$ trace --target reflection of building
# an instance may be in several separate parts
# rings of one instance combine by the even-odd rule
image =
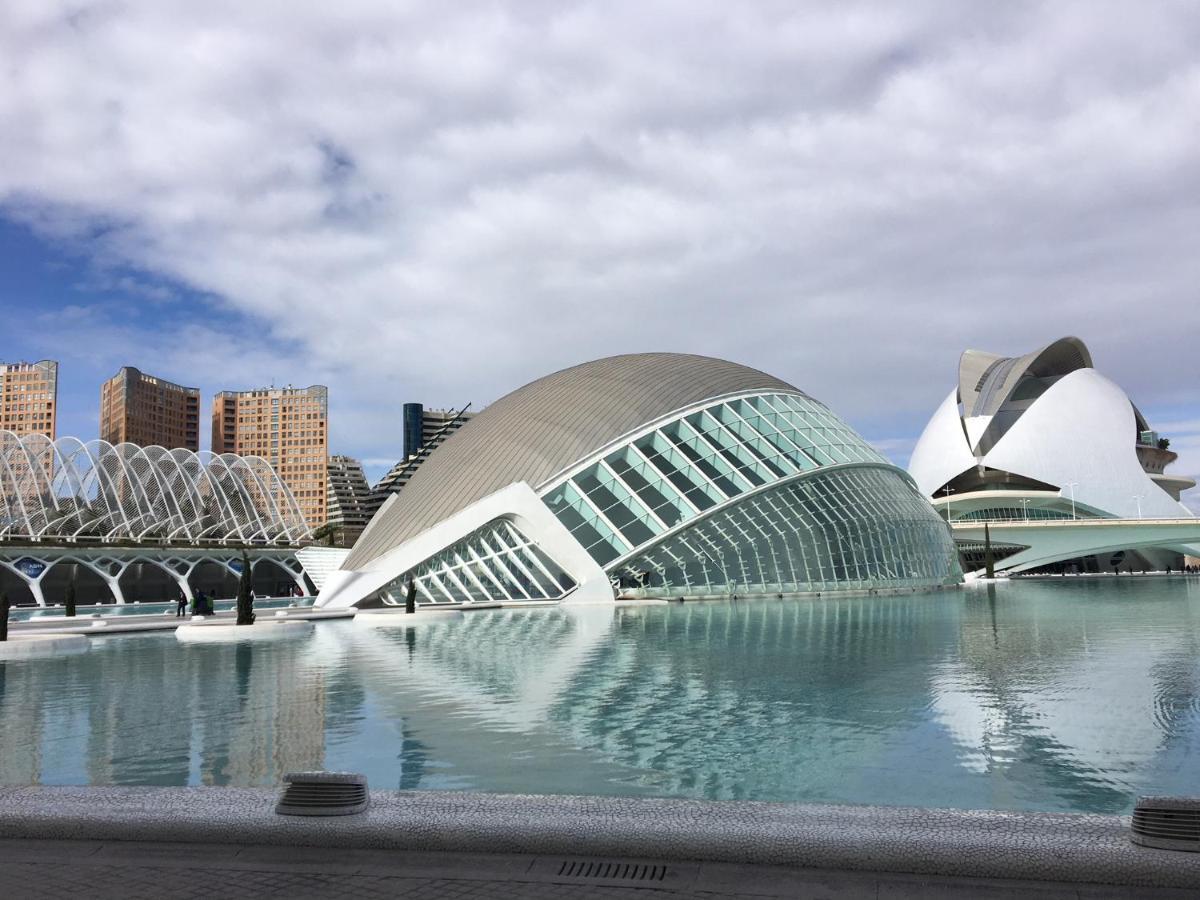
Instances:
[[[273,648],[268,661],[247,644],[210,646],[201,654],[185,653],[170,639],[143,641],[136,649],[96,646],[77,666],[7,666],[0,706],[0,785],[87,782],[97,785],[195,784],[276,785],[286,772],[320,770],[325,764],[326,678],[323,667],[310,661],[311,642],[299,641]],[[343,717],[363,715],[352,694],[339,697]]]
[[[143,373],[132,367],[124,367],[101,386],[100,438],[111,444],[130,443],[142,446],[182,447],[194,452],[199,450],[199,417],[200,389],[186,387]]]
[[[57,389],[58,362],[49,360],[44,360],[34,363],[0,363],[0,430],[7,430],[19,435],[32,434],[43,434],[53,439],[56,435]]]
[[[533,748],[555,762],[538,769],[539,789],[551,794],[620,783],[619,791],[743,800],[765,781],[771,782],[771,799],[813,800],[821,780],[854,772],[838,789],[862,803],[870,773],[894,772],[895,734],[916,731],[925,709],[924,686],[897,671],[898,660],[912,661],[914,647],[935,657],[956,639],[955,621],[943,611],[959,605],[931,603],[927,596],[833,596],[800,602],[690,603],[654,606],[568,605],[552,612],[509,608],[423,624],[419,629],[360,629],[355,657],[389,672],[389,678],[370,681],[378,708],[404,721],[406,730],[435,748],[442,769],[461,768],[472,777],[464,789],[526,791],[513,758],[527,760]]]
[[[299,504],[310,527],[317,527],[325,522],[327,514],[326,502],[328,421],[328,394],[326,386],[315,385],[307,388],[267,388],[240,392],[226,391],[217,394],[214,400],[212,418],[212,447],[214,452],[254,455],[266,458],[279,474]]]
[[[938,663],[930,710],[957,745],[960,766],[1001,780],[1015,773],[1030,784],[1029,797],[1044,805],[1048,798],[1085,794],[1123,811],[1146,785],[1141,779],[1170,771],[1185,779],[1193,749],[1200,723],[1192,712],[1198,686],[1192,635],[1179,618],[1180,605],[1194,599],[1196,586],[1190,579],[1159,581],[1157,601],[1146,603],[1145,586],[1119,578],[1096,592],[1094,583],[1025,581],[1018,587],[988,585],[963,597],[959,653],[947,655]]]
[[[233,671],[237,684],[236,709],[231,708],[221,716],[227,729],[223,753],[216,754],[216,741],[209,743],[209,752],[202,761],[202,780],[208,784],[277,784],[287,772],[320,770],[324,767],[326,694],[323,673],[316,666],[305,666],[298,658],[289,666],[255,664],[252,645],[242,644],[234,649]],[[297,657],[305,652],[301,645],[288,649]],[[215,764],[223,757],[226,763],[218,770]]]
[[[370,521],[368,504],[370,489],[360,462],[348,456],[334,455],[329,457],[327,494],[328,502],[327,524],[336,530],[343,546],[350,546]]]
[[[1069,336],[1021,357],[1010,358],[971,349],[960,359],[958,382],[927,425],[911,457],[909,470],[922,490],[952,522],[1077,520],[1082,518],[1175,519],[1191,516],[1178,500],[1181,491],[1196,485],[1191,479],[1163,472],[1175,457],[1119,387],[1093,369],[1091,355],[1081,340]],[[1074,526],[1042,530],[1061,542]],[[1114,530],[1091,529],[1096,540],[1111,542]],[[1067,541],[1062,546],[1080,557],[1080,544]],[[1153,551],[1142,547],[1138,553],[1153,556]]]
[[[425,410],[420,403],[405,403],[403,409],[403,456],[384,476],[373,489],[368,500],[368,517],[373,516],[392,495],[400,492],[433,451],[475,415],[467,411],[469,405],[459,410]]]
[[[422,603],[613,600],[613,583],[629,594],[697,597],[945,585],[961,579],[949,532],[904,473],[889,463],[826,407],[780,379],[733,363],[683,354],[638,354],[604,359],[558,372],[513,392],[478,414],[421,467],[403,492],[382,507],[338,571],[328,578],[318,603],[335,606],[397,601],[412,578]]]
[[[39,434],[21,436],[0,430],[0,587],[13,592],[13,603],[61,602],[67,565],[74,576],[87,576],[80,600],[125,602],[125,590],[144,580],[142,566],[163,586],[156,599],[173,599],[180,590],[190,597],[200,566],[215,565],[234,572],[237,553],[228,546],[249,545],[256,560],[272,559],[283,566],[282,576],[300,585],[294,548],[310,534],[297,503],[270,465],[263,458],[118,444],[65,437],[53,442]],[[53,597],[46,597],[45,586],[54,584]]]

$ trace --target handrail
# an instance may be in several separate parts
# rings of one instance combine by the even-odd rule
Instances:
[[[1097,526],[1163,524],[1190,523],[1200,528],[1200,517],[1185,517],[1170,518],[1103,518],[1099,517],[1079,518],[1033,519],[1013,518],[954,520],[949,523],[952,527],[962,527],[981,526],[985,523],[991,525],[1014,525],[1043,527],[1048,526],[1086,526],[1093,527]]]

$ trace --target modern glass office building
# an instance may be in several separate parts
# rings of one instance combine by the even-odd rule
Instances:
[[[942,586],[962,578],[948,529],[905,472],[893,466],[823,404],[771,375],[726,361],[681,354],[636,354],[598,360],[552,374],[497,401],[452,436],[400,494],[382,508],[317,601],[326,607],[402,603],[410,581],[422,603],[602,601],[619,596],[703,597]]]

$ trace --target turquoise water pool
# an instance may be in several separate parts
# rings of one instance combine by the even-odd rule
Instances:
[[[320,768],[364,771],[375,788],[451,789],[920,805],[1003,809],[1126,812],[1138,793],[1196,794],[1200,783],[1200,577],[1027,580],[929,595],[602,608],[479,611],[412,629],[366,629],[345,620],[321,622],[307,639],[276,644],[180,645],[170,633],[95,638],[89,655],[45,661],[0,663],[0,783],[275,785],[287,771]]]

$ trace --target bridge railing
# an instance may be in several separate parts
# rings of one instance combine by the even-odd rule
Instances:
[[[1146,518],[1105,518],[1093,517],[1041,519],[1035,518],[1003,517],[1001,518],[960,519],[952,520],[949,524],[953,527],[965,528],[981,526],[985,523],[991,525],[1014,525],[1046,527],[1078,526],[1099,527],[1124,526],[1134,524],[1143,526],[1150,525],[1192,524],[1200,528],[1200,517]]]

